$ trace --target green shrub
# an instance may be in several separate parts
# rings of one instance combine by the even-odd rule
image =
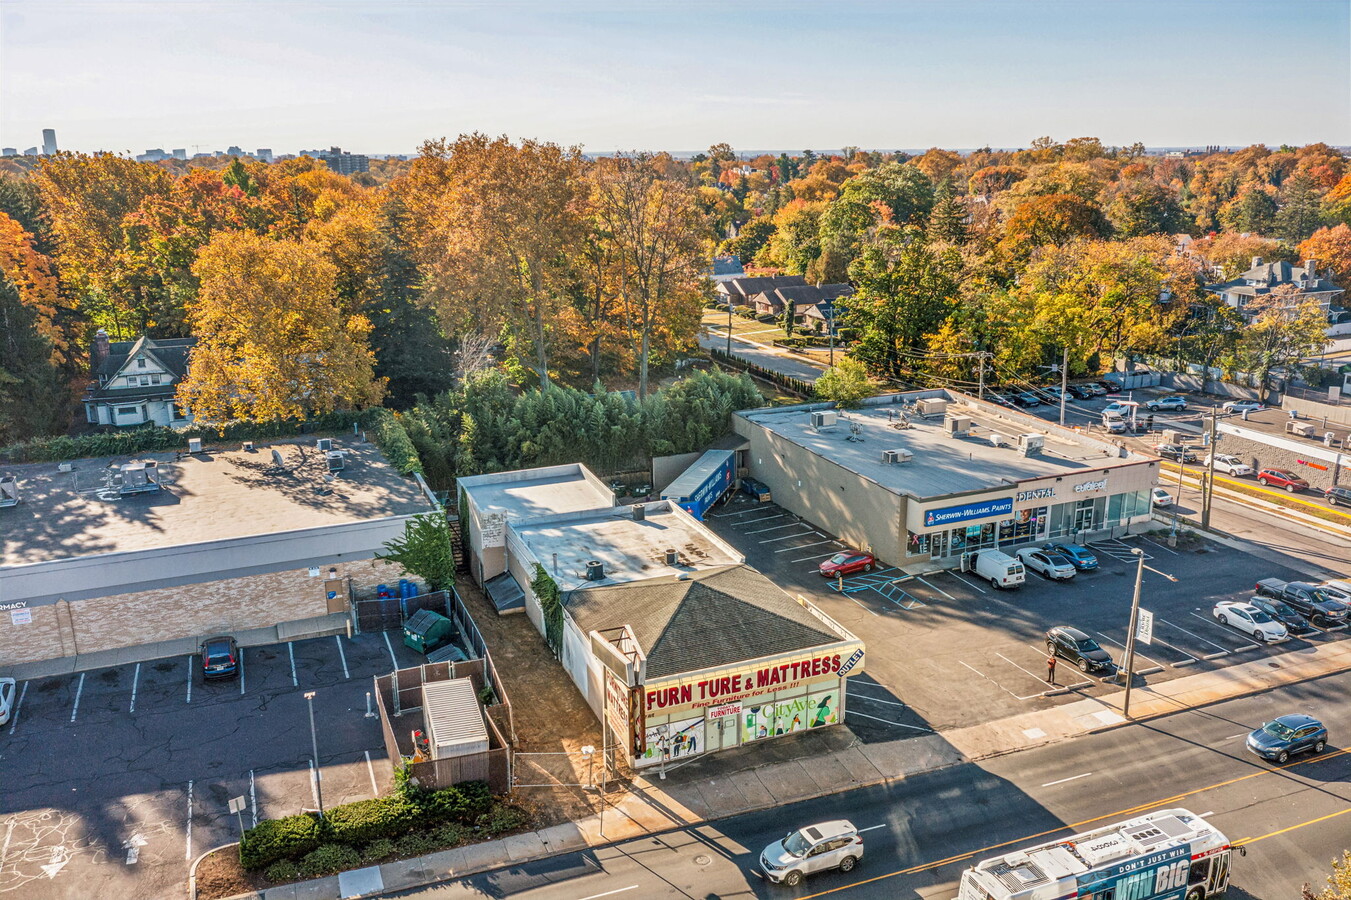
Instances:
[[[493,807],[493,797],[486,783],[475,781],[463,783],[450,788],[434,791],[415,791],[410,794],[410,799],[422,813],[423,820],[428,823],[448,822],[473,823]]]
[[[397,854],[404,857],[419,856],[434,852],[438,849],[438,843],[432,833],[414,831],[396,840],[395,845]]]
[[[400,474],[407,475],[423,471],[416,449],[398,415],[386,409],[380,408],[370,411],[368,418],[368,425],[373,439],[388,461]]]
[[[433,835],[438,845],[442,847],[452,847],[466,841],[471,833],[470,829],[465,825],[457,823],[447,823],[439,826],[434,830]]]
[[[529,816],[521,809],[506,803],[499,802],[494,804],[489,812],[480,817],[477,824],[489,835],[494,836],[517,829],[525,825],[529,820]]]
[[[371,799],[344,804],[333,809],[327,814],[327,826],[332,840],[352,845],[363,844],[382,838],[394,838],[408,831],[415,823],[418,817],[418,809],[401,796]]]
[[[396,842],[390,839],[379,839],[368,844],[362,853],[363,859],[367,862],[380,862],[394,855],[397,851]]]
[[[317,848],[323,839],[320,822],[316,816],[307,813],[274,820],[262,820],[254,827],[245,831],[240,844],[240,863],[245,869],[258,870],[284,859],[295,859]]]
[[[299,866],[300,873],[307,878],[317,878],[359,867],[362,861],[359,853],[348,845],[337,843],[326,843],[305,855]]]
[[[302,877],[299,865],[289,860],[282,860],[269,866],[264,870],[264,874],[267,879],[275,883],[283,883],[297,880]]]

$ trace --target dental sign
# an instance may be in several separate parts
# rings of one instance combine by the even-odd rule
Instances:
[[[1056,496],[1054,487],[1044,487],[1042,488],[1020,491],[1015,498],[1015,502],[1020,503],[1035,500],[1052,499]]]
[[[923,524],[927,527],[956,523],[973,519],[979,519],[1002,515],[1007,516],[1012,514],[1014,502],[1013,498],[1002,498],[971,504],[925,510]]]

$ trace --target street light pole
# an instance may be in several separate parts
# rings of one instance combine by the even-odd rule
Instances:
[[[320,819],[324,817],[324,811],[322,797],[321,772],[317,747],[317,735],[314,717],[313,706],[314,690],[304,693],[304,698],[307,700],[312,741],[312,747],[314,762],[316,797],[318,803]]]
[[[1127,640],[1125,667],[1126,686],[1123,704],[1123,715],[1129,719],[1129,708],[1133,675],[1134,653],[1144,565],[1144,551],[1136,546],[1131,552],[1137,557],[1137,565]]]
[[[834,301],[829,301],[829,325],[828,323],[830,353],[829,358],[831,368],[834,364],[835,336],[834,320]]]
[[[1217,426],[1217,416],[1216,409],[1212,406],[1210,418],[1208,435],[1209,455],[1207,461],[1207,471],[1203,501],[1201,526],[1203,530],[1209,531],[1215,469]]]
[[[1061,370],[1062,378],[1059,415],[1059,425],[1063,427],[1065,424],[1068,368],[1068,345],[1065,345],[1063,353]]]

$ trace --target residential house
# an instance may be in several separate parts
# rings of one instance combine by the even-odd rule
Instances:
[[[1220,296],[1226,304],[1236,309],[1248,320],[1253,315],[1248,308],[1257,300],[1270,294],[1275,287],[1295,284],[1300,292],[1292,298],[1292,303],[1301,304],[1309,300],[1315,300],[1332,321],[1346,312],[1333,306],[1333,300],[1344,291],[1331,282],[1329,271],[1319,272],[1314,259],[1307,259],[1304,266],[1295,266],[1285,261],[1264,263],[1261,257],[1254,257],[1250,269],[1227,281],[1206,285],[1205,290]]]
[[[743,276],[719,282],[715,287],[716,299],[728,301],[737,305],[751,305],[752,299],[758,294],[784,287],[803,286],[807,283],[801,275],[780,275],[755,277]]]
[[[716,283],[720,283],[745,277],[745,271],[739,258],[735,255],[714,256],[708,277]]]
[[[105,330],[99,329],[96,334],[91,356],[91,370],[95,377],[83,401],[88,422],[100,425],[131,426],[149,423],[165,426],[186,425],[192,421],[191,414],[174,400],[177,390],[187,371],[189,353],[196,338],[154,339],[144,336],[135,341],[111,342]]]
[[[787,286],[761,292],[752,298],[752,304],[757,314],[781,315],[786,305],[793,303],[795,310],[795,318],[799,319],[818,304],[852,294],[854,289],[850,284],[836,284]]]

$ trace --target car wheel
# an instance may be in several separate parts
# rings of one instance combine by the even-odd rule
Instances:
[[[1222,625],[1227,625],[1228,623],[1227,617],[1223,614],[1217,615],[1217,621]]]
[[[1294,493],[1296,489],[1296,486],[1292,484],[1286,486],[1286,490],[1290,493]]]
[[[1282,750],[1278,755],[1276,759],[1277,762],[1282,764],[1286,763],[1289,759],[1289,755],[1288,751]]]
[[[1328,496],[1329,505],[1334,506],[1338,505],[1338,502],[1335,496]]]
[[[1078,667],[1080,671],[1086,674],[1089,670],[1089,662],[1085,659],[1081,659],[1078,663]]]
[[[792,888],[801,884],[803,876],[801,872],[796,870],[792,870],[785,875],[782,883]]]
[[[1313,749],[1314,754],[1321,753],[1325,746],[1325,741],[1319,740],[1314,744]]]
[[[1254,639],[1260,643],[1265,643],[1267,639],[1264,633],[1259,629],[1255,629],[1253,633]]]
[[[1264,478],[1258,478],[1259,484],[1263,486],[1268,486],[1268,481]]]
[[[874,570],[874,563],[869,563],[864,567],[864,571],[870,573]]]
[[[1001,586],[997,577],[992,576],[989,580],[991,585],[994,589],[999,590]]]
[[[856,864],[857,860],[855,857],[850,856],[846,856],[841,862],[839,866],[839,870],[844,873],[852,871]]]

